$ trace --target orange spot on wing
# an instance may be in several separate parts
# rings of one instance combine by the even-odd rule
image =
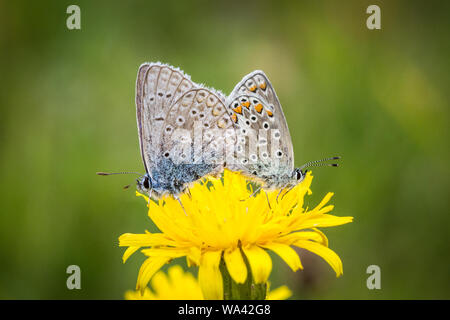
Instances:
[[[248,101],[246,102],[242,102],[242,105],[248,109],[250,105],[250,102]]]
[[[232,119],[234,123],[237,123],[237,116],[238,115],[234,114],[231,116],[231,120]]]
[[[234,111],[239,114],[242,114],[242,106],[241,105],[237,106],[239,107],[233,108],[233,112]]]
[[[251,87],[248,89],[252,92],[256,91],[257,87],[255,85]]]
[[[263,106],[260,102],[259,104],[255,105],[255,110],[259,113],[261,113],[263,108]]]
[[[266,88],[266,83],[264,82],[260,84],[260,88],[263,90],[267,89]]]
[[[273,113],[271,111],[267,110],[267,113],[269,117],[273,117]]]

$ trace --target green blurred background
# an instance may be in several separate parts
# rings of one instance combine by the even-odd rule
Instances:
[[[182,68],[195,82],[204,83],[228,93],[243,76],[255,69],[263,69],[271,80],[283,105],[295,147],[296,164],[336,154],[344,156],[340,169],[314,169],[313,194],[307,201],[310,206],[317,204],[327,191],[334,191],[335,215],[356,217],[352,224],[326,229],[331,248],[339,254],[344,264],[344,276],[336,279],[332,270],[321,258],[301,252],[305,270],[294,273],[276,256],[271,280],[273,288],[287,283],[297,299],[450,299],[449,252],[450,209],[449,192],[449,2],[373,1],[273,1],[167,1],[126,1],[0,1],[0,197],[0,299],[122,299],[125,291],[134,288],[138,270],[144,256],[137,254],[123,265],[121,259],[124,248],[118,248],[118,236],[126,232],[140,233],[151,228],[144,202],[134,196],[133,188],[123,191],[122,186],[134,182],[134,176],[98,177],[95,171],[142,170],[136,127],[134,98],[136,73],[140,64],[147,61],[163,61]],[[371,3],[381,6],[381,30],[368,30],[366,9]],[[66,268],[73,263],[81,267],[81,290],[68,290]],[[81,30],[68,30],[66,9],[72,3],[81,7]],[[368,290],[366,268],[373,263],[381,268],[381,290]]]

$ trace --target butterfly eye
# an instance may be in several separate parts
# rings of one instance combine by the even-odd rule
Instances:
[[[145,189],[149,189],[150,186],[149,181],[149,180],[146,176],[143,182],[143,185]]]

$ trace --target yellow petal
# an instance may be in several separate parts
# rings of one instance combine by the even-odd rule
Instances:
[[[147,203],[149,200],[148,196],[145,195],[137,191],[136,192],[136,196],[139,197],[143,197]]]
[[[315,211],[317,208],[317,210],[322,208],[327,202],[328,204],[328,202],[334,194],[335,193],[329,192],[327,194],[322,200],[319,204],[320,205],[316,206]]]
[[[164,234],[158,233],[150,233],[140,234],[124,233],[119,238],[119,246],[131,246],[146,247],[158,245],[173,245],[175,242],[167,238]]]
[[[270,243],[262,246],[273,251],[283,259],[295,273],[298,269],[303,269],[300,259],[296,251],[288,245],[280,243]]]
[[[198,275],[200,285],[202,289],[203,295],[207,300],[219,300],[223,299],[223,283],[222,276],[220,272],[219,267],[221,256],[222,251],[210,251],[204,253],[200,259],[200,263]]]
[[[292,294],[292,292],[287,286],[283,285],[269,292],[266,297],[266,300],[285,300],[289,298]]]
[[[320,231],[318,229],[314,229],[314,231],[300,231],[291,233],[284,236],[281,236],[277,241],[290,245],[299,240],[311,240],[324,244],[326,247],[328,244],[328,240],[325,235]]]
[[[263,249],[257,246],[251,246],[247,248],[243,248],[244,253],[248,259],[251,269],[253,278],[256,283],[262,283],[266,282],[271,272],[272,268],[272,261],[269,254]]]
[[[314,228],[319,227],[328,227],[341,225],[349,223],[353,221],[353,217],[340,217],[327,214],[323,214],[315,215],[315,214],[310,217],[304,218],[300,217],[292,226],[293,230],[298,230]]]
[[[125,295],[125,299],[128,300],[155,300],[156,298],[156,296],[147,288],[146,287],[143,294],[142,294],[138,291],[132,291],[130,290],[126,291]]]
[[[151,283],[151,287],[153,291],[154,291],[156,296],[163,297],[165,297],[170,296],[172,289],[170,280],[168,276],[163,271],[159,271],[153,276],[150,283]]]
[[[295,241],[294,245],[312,252],[318,255],[324,259],[334,270],[336,272],[336,276],[338,277],[343,274],[343,270],[342,261],[336,253],[330,249],[316,242],[303,240],[300,240],[296,242]]]
[[[154,274],[166,263],[172,258],[169,257],[151,257],[146,259],[140,268],[138,276],[136,289],[141,291],[142,295],[148,283]]]
[[[188,251],[184,248],[160,247],[162,248],[153,248],[145,249],[141,250],[141,252],[150,257],[167,257],[171,259],[180,257],[185,256],[186,256],[187,252]]]
[[[239,248],[235,248],[224,253],[224,259],[229,273],[231,277],[235,282],[240,283],[244,283],[246,280],[248,271]]]
[[[123,259],[123,263],[125,263],[130,256],[140,248],[141,247],[134,247],[130,246],[132,247],[128,247],[124,253],[122,259]]]

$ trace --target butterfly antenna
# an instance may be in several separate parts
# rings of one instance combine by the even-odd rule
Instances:
[[[110,175],[125,174],[134,174],[143,175],[142,173],[136,172],[116,172],[112,173],[108,172],[96,172],[97,175],[106,176]]]
[[[308,162],[300,167],[299,170],[310,167],[329,166],[337,167],[339,165],[336,163],[324,163],[322,162],[328,161],[341,159],[341,157],[339,156],[333,156],[335,157],[331,157],[313,161]]]

